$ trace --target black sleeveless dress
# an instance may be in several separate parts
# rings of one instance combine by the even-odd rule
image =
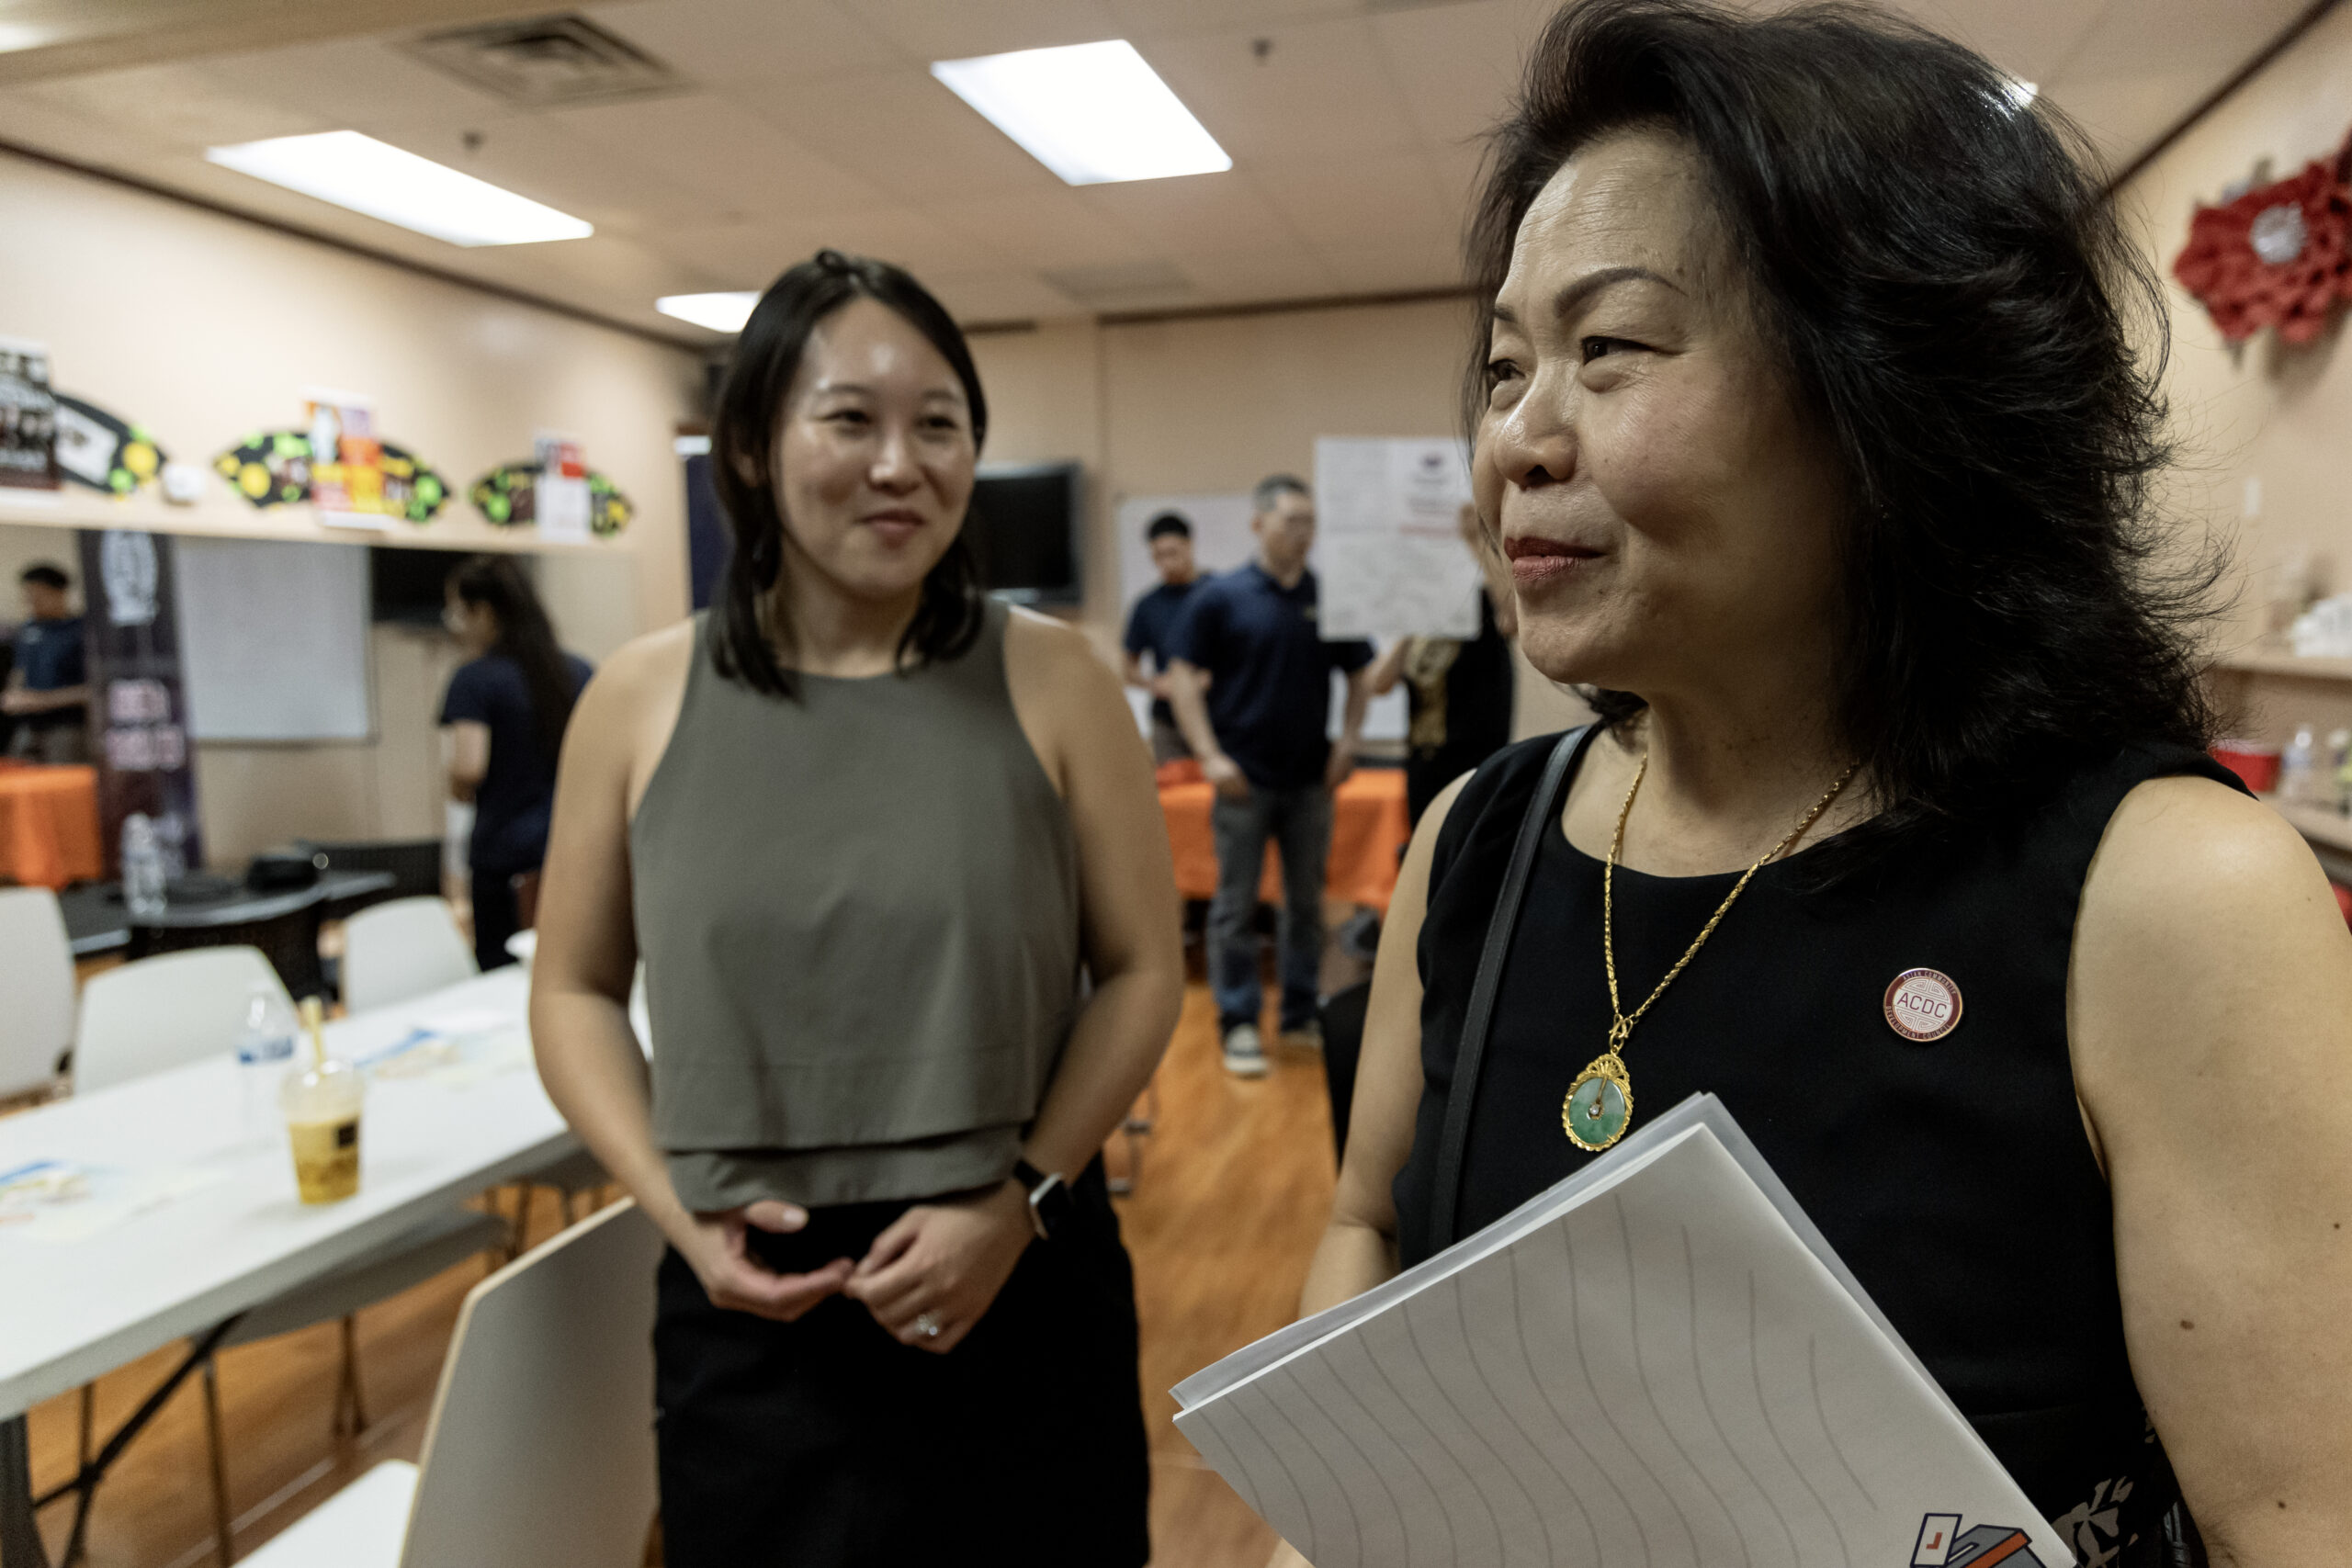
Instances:
[[[2238,782],[2199,751],[2139,744],[2071,780],[2025,822],[1951,833],[1821,888],[1803,852],[1762,868],[1702,953],[1640,1022],[1625,1052],[1640,1112],[1655,1115],[1700,1090],[1717,1094],[1904,1337],[2086,1566],[2167,1568],[2203,1561],[2135,1386],[2123,1341],[2109,1195],[2078,1113],[2065,1023],[2066,983],[2077,905],[2090,860],[2114,808],[2139,782],[2176,773]],[[1601,863],[1568,843],[1554,805],[1507,960],[1473,1105],[1454,1236],[1481,1228],[1594,1158],[1566,1139],[1559,1110],[1571,1077],[1605,1047],[1611,1015],[1600,949]],[[1466,785],[1439,835],[1420,946],[1424,1083],[1412,1152],[1394,1185],[1403,1266],[1426,1254],[1436,1154],[1469,991],[1515,837],[1556,737],[1498,752]],[[1615,885],[1617,962],[1628,1005],[1649,993],[1730,889],[1736,874],[1656,877],[1620,867]],[[1961,994],[1960,1022],[1933,1043],[1915,1043],[1886,1021],[1890,983],[1921,966],[1947,976]]]

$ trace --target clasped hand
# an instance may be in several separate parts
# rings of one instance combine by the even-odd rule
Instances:
[[[865,1305],[881,1327],[906,1345],[942,1353],[956,1348],[983,1316],[1034,1236],[1026,1200],[1016,1183],[1006,1181],[982,1194],[910,1207],[876,1237],[863,1259],[835,1258],[820,1269],[798,1274],[776,1274],[749,1252],[748,1232],[795,1233],[807,1224],[806,1211],[773,1200],[695,1218],[695,1246],[688,1257],[714,1304],[790,1323],[831,1295],[842,1294]],[[925,1323],[938,1326],[936,1336],[922,1332]]]

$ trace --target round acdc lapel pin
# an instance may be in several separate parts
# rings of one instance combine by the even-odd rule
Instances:
[[[1932,968],[1917,967],[1899,974],[1885,990],[1883,1007],[1884,1018],[1892,1029],[1904,1038],[1917,1043],[1931,1043],[1950,1034],[1961,1020],[1963,1001],[1958,986],[1947,976]]]

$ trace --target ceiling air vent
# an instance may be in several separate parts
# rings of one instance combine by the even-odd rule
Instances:
[[[465,28],[432,34],[404,45],[407,51],[425,63],[520,110],[557,108],[684,91],[691,85],[665,64],[582,17],[563,14]]]
[[[1046,283],[1079,304],[1099,309],[1119,309],[1167,303],[1173,298],[1191,295],[1193,283],[1178,269],[1164,261],[1153,261],[1043,271],[1040,275]]]

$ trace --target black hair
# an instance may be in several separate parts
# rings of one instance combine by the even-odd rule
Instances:
[[[1880,12],[1831,3],[1753,17],[1705,0],[1583,0],[1558,12],[1534,47],[1514,109],[1494,136],[1466,248],[1482,310],[1464,396],[1476,439],[1494,301],[1524,213],[1566,158],[1613,132],[1663,130],[1691,148],[1754,314],[1798,405],[1835,454],[1844,488],[1843,612],[1834,714],[1845,742],[1869,770],[1880,815],[1853,842],[1878,843],[1936,821],[2021,809],[2076,769],[2143,739],[2206,746],[2214,728],[2189,639],[2222,564],[2211,551],[2184,566],[2151,513],[2150,479],[2170,458],[2159,382],[2165,345],[2162,287],[2120,227],[2080,130],[1968,49]],[[1588,698],[1619,734],[1644,705],[1633,694],[1596,690]],[[2148,362],[2134,355],[2133,331],[2151,333]]]
[[[447,590],[469,606],[487,606],[496,617],[499,634],[491,652],[512,660],[522,672],[529,697],[534,738],[549,766],[559,759],[563,735],[579,692],[574,672],[560,646],[548,618],[528,578],[511,558],[479,554],[458,563],[447,579]]]
[[[1191,539],[1193,532],[1191,524],[1182,514],[1173,512],[1164,512],[1154,516],[1146,526],[1145,535],[1148,543],[1170,536]]]
[[[910,274],[894,265],[827,249],[785,271],[758,300],[736,344],[718,396],[712,437],[711,476],[733,540],[715,599],[708,629],[715,663],[721,673],[762,693],[796,697],[797,682],[782,658],[793,649],[793,633],[775,587],[786,569],[785,526],[772,481],[775,437],[810,335],[822,321],[858,299],[872,299],[902,317],[937,348],[957,376],[967,403],[976,451],[985,439],[988,413],[978,375],[963,333],[946,310]],[[985,605],[967,526],[925,577],[917,610],[899,646],[899,662],[950,660],[970,649],[983,624]]]
[[[20,573],[20,583],[36,584],[62,592],[69,587],[71,580],[63,569],[51,562],[38,562],[28,567]]]
[[[1261,514],[1267,513],[1286,494],[1295,494],[1311,499],[1311,491],[1304,480],[1292,474],[1280,473],[1265,477],[1252,490],[1253,513]]]

